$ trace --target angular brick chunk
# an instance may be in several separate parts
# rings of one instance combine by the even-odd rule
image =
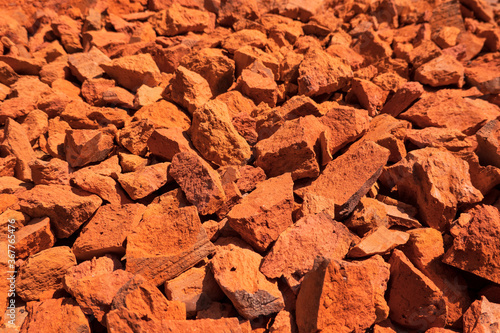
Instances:
[[[461,63],[452,56],[446,54],[439,57],[435,58],[419,67],[415,73],[415,80],[416,80],[423,84],[427,84],[433,87],[452,85],[452,84],[457,85],[460,89],[464,84],[464,69]]]
[[[51,248],[55,243],[55,238],[50,227],[50,219],[47,217],[43,218],[37,218],[33,219],[27,224],[16,232],[16,257],[23,259],[44,250]]]
[[[76,259],[70,248],[65,245],[60,247],[54,247],[40,252],[30,257],[19,270],[19,274],[16,287],[20,297],[25,301],[31,301],[47,299],[55,296],[63,290],[63,278],[69,268],[77,264]]]
[[[208,28],[213,27],[214,21],[212,16],[210,13],[196,9],[188,8],[182,6],[176,2],[169,5],[168,9],[159,12],[152,17],[150,21],[158,35],[173,36],[190,32],[203,32]]]
[[[113,204],[124,204],[130,202],[130,200],[127,196],[124,190],[120,187],[119,183],[114,179],[118,176],[111,176],[103,175],[88,168],[84,168],[72,173],[71,178],[73,184],[85,191],[98,195],[100,198]]]
[[[242,165],[251,157],[251,151],[250,147],[246,141],[236,130],[232,124],[228,109],[226,104],[217,100],[213,100],[208,102],[201,108],[196,111],[193,115],[192,125],[190,129],[191,138],[194,146],[204,158],[218,165],[222,166],[230,164]]]
[[[205,161],[193,152],[181,152],[174,156],[171,167],[169,171],[170,176],[180,185],[186,196],[187,200],[196,206],[202,215],[212,214],[218,210],[226,200],[225,194],[219,174]]]
[[[185,304],[187,313],[189,315],[196,315],[197,312],[209,308],[212,302],[221,300],[225,296],[215,280],[213,274],[207,265],[200,267],[194,267],[188,270],[177,277],[166,282],[165,285],[165,294],[169,300],[180,301]]]
[[[97,130],[87,130],[83,129],[81,130],[67,130],[66,135],[65,142],[66,158],[69,164],[73,167],[77,167],[86,165],[90,163],[97,162],[104,160],[113,149],[113,137],[107,133]]]
[[[407,233],[395,230],[389,230],[384,226],[380,226],[367,235],[362,239],[349,251],[348,256],[352,258],[357,258],[370,256],[376,254],[383,254],[393,249],[398,246],[405,244],[408,240],[410,236]]]
[[[258,184],[256,189],[242,199],[240,203],[233,207],[227,215],[229,225],[241,235],[241,237],[257,250],[262,252],[266,250],[270,244],[277,239],[282,232],[292,224],[293,194],[293,181],[289,172],[280,176],[268,179]]]
[[[288,121],[281,127],[269,138],[259,141],[255,147],[255,152],[256,160],[255,165],[262,168],[269,177],[274,177],[291,171],[292,178],[295,180],[303,178],[310,178],[317,177],[320,171],[318,162],[319,148],[317,143],[321,132],[326,129],[322,124],[315,116],[310,115],[308,116]]]
[[[314,196],[325,198],[334,203],[336,212],[342,216],[351,213],[361,198],[368,192],[370,188],[376,181],[382,172],[382,169],[385,165],[389,156],[389,151],[371,141],[366,141],[354,149],[352,148],[339,157],[329,163],[321,175],[308,186],[296,191],[296,193],[303,197],[307,193]]]
[[[464,315],[464,333],[485,332],[493,332],[500,328],[500,304],[493,303],[488,301],[486,297],[482,296],[480,300],[476,300],[467,311]]]
[[[425,92],[421,84],[417,82],[407,82],[399,89],[395,93],[384,106],[381,111],[381,113],[386,113],[394,117],[396,117],[405,110],[416,100]]]
[[[110,311],[113,299],[122,286],[132,279],[133,275],[122,270],[120,262],[116,259],[109,256],[105,256],[97,259],[95,258],[89,261],[85,261],[79,265],[71,267],[67,272],[63,280],[65,289],[76,299],[82,310],[85,314],[95,316],[97,320],[103,323],[106,313]]]
[[[118,175],[118,181],[133,200],[141,199],[149,195],[157,190],[167,183],[171,179],[168,176],[168,170],[170,166],[170,163],[166,162],[147,166],[134,172],[132,172]]]
[[[486,121],[492,120],[500,116],[500,108],[483,100],[467,97],[459,91],[451,90],[441,90],[435,93],[427,93],[418,101],[404,113],[400,114],[399,118],[411,121],[421,128],[430,127],[440,127],[456,129],[468,135],[474,134]],[[462,110],[469,110],[467,113]]]
[[[186,313],[183,303],[177,302],[170,302],[165,297],[153,284],[140,275],[136,275],[125,283],[118,291],[112,302],[111,310],[106,316],[106,324],[110,332],[132,332],[136,330],[140,327],[147,331],[146,326],[148,322],[159,323],[163,320],[181,320],[186,319]]]
[[[302,62],[299,67],[298,89],[299,94],[303,94],[307,96],[316,96],[331,93],[343,88],[349,84],[353,76],[352,68],[340,58],[332,56],[320,49],[314,48],[307,52]]]
[[[153,155],[158,156],[169,161],[171,161],[176,154],[180,152],[194,152],[189,140],[183,131],[179,128],[164,128],[156,129],[152,134],[148,140],[147,145],[150,151]]]
[[[495,259],[500,253],[500,246],[497,233],[500,223],[500,213],[496,207],[485,205],[479,205],[469,211],[468,221],[463,227],[459,228],[458,233],[453,242],[453,246],[448,250],[443,258],[443,262],[482,277],[495,283],[500,284],[500,263]]]
[[[500,119],[495,119],[486,123],[476,134],[477,142],[478,146],[476,152],[482,163],[493,165],[500,168]]]
[[[155,62],[149,53],[143,53],[145,54],[132,55],[114,59],[110,62],[99,64],[103,70],[121,86],[134,92],[144,84],[152,87],[156,86],[158,75],[159,77],[160,72]]]
[[[408,242],[402,249],[410,261],[440,289],[443,293],[447,308],[447,325],[456,327],[460,327],[463,315],[472,302],[468,293],[466,280],[460,274],[458,270],[441,262],[444,252],[444,246],[443,237],[440,232],[432,228],[420,228],[408,231],[410,238]]]
[[[22,180],[31,180],[31,170],[29,166],[30,162],[34,161],[35,157],[35,153],[30,143],[29,139],[25,130],[22,126],[12,119],[8,118],[5,124],[3,140],[1,143],[0,148],[4,154],[11,154],[16,157],[17,161],[15,168],[15,173],[16,177]]]
[[[104,70],[100,66],[101,64],[106,63],[111,61],[110,58],[103,53],[98,49],[94,47],[89,52],[81,53],[74,53],[68,57],[68,64],[71,71],[74,76],[81,82],[99,77],[104,74]]]
[[[388,93],[378,86],[370,81],[355,78],[352,83],[351,93],[353,93],[356,97],[361,106],[368,111],[370,116],[374,116],[377,115],[387,99]]]
[[[180,65],[176,70],[173,77],[170,81],[170,83],[162,94],[162,96],[166,99],[176,103],[186,109],[192,115],[196,109],[203,106],[206,102],[212,98],[212,94],[208,82],[199,74],[190,70]]]
[[[389,277],[389,266],[379,255],[366,260],[353,262],[337,260],[324,260],[316,265],[315,269],[306,275],[303,282],[297,298],[296,311],[297,324],[300,332],[314,332],[318,331],[333,332],[363,332],[372,325],[387,318],[389,311],[384,295]]]
[[[153,122],[147,119],[141,119],[141,120],[133,122],[129,124],[121,130],[117,136],[117,141],[125,148],[133,154],[143,156],[147,153],[147,142],[154,130],[154,126]]]
[[[39,333],[62,332],[91,332],[88,320],[75,300],[71,298],[58,298],[56,299],[49,299],[39,302],[28,302],[27,307],[28,315],[21,328],[21,333],[39,332]],[[49,317],[48,313],[52,314]]]
[[[237,81],[236,89],[240,91],[245,95],[252,99],[256,106],[262,102],[267,104],[271,107],[275,107],[278,99],[278,87],[275,81],[273,72],[259,60],[256,60],[250,67],[242,70],[242,72]]]
[[[404,160],[390,167],[385,171],[381,180],[390,188],[397,186],[397,193],[410,202],[415,202],[418,206],[422,220],[430,226],[441,231],[447,230],[449,223],[455,218],[458,204],[475,203],[481,201],[483,197],[480,191],[475,188],[470,181],[469,168],[468,163],[444,149],[434,148],[425,148],[410,152]],[[414,177],[418,174],[418,179]]]
[[[23,193],[19,197],[19,203],[21,211],[33,217],[40,217],[49,216],[57,238],[64,238],[68,237],[76,231],[82,224],[86,222],[99,207],[103,201],[96,195],[91,195],[87,192],[67,186],[61,185],[37,185],[32,189]]]
[[[351,233],[342,223],[332,220],[328,214],[324,213],[320,213],[315,215],[309,215],[302,218],[282,233],[264,259],[260,269],[262,273],[271,279],[279,278],[283,276],[291,288],[296,292],[300,286],[304,276],[313,269],[315,257],[341,260],[345,257],[351,245],[359,240],[358,237]]]
[[[230,244],[220,248],[210,262],[211,268],[214,274],[215,279],[221,288],[234,305],[240,315],[247,319],[254,319],[261,315],[269,315],[278,312],[284,308],[284,300],[276,282],[271,282],[258,270],[261,263],[262,257],[250,249]]]
[[[52,184],[69,185],[69,165],[66,161],[56,158],[52,158],[50,161],[46,162],[38,159],[38,160],[33,161],[30,165],[33,181],[36,184],[43,184],[45,185]]]
[[[82,260],[88,260],[95,256],[97,257],[107,253],[114,253],[118,255],[124,255],[125,251],[124,242],[129,233],[134,230],[141,220],[144,211],[146,207],[140,204],[127,204],[123,205],[117,204],[109,204],[100,207],[90,221],[84,227],[75,241],[73,245],[72,249],[77,259]]]
[[[191,122],[188,116],[178,107],[174,104],[165,100],[161,100],[154,103],[147,105],[143,107],[134,114],[134,118],[139,120],[144,119],[148,119],[154,124],[155,128],[167,128],[178,127],[184,130],[189,129]]]
[[[127,258],[126,270],[134,274],[141,274],[157,286],[166,281],[173,278],[192,267],[208,255],[214,252],[215,248],[208,238],[204,229],[201,224],[196,207],[190,206],[178,208],[165,208],[153,213],[145,212],[142,222],[127,237],[126,259]]]
[[[391,286],[389,293],[388,304],[391,310],[390,317],[392,321],[408,328],[422,330],[424,331],[432,327],[445,327],[447,313],[446,302],[442,292],[435,284],[414,266],[402,252],[396,249],[393,253],[389,261],[391,274]]]

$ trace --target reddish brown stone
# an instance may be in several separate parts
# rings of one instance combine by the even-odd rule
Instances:
[[[247,319],[254,319],[261,315],[269,315],[278,312],[284,308],[283,296],[278,288],[277,283],[269,281],[259,270],[262,257],[250,249],[231,244],[219,248],[210,263],[215,279],[226,295],[231,301],[241,316]]]
[[[68,53],[82,52],[82,45],[80,41],[81,23],[65,15],[63,15],[58,17],[55,21],[50,24],[56,35],[58,35],[61,39],[61,43],[64,47]]]
[[[157,13],[149,20],[158,35],[163,36],[173,36],[190,32],[203,32],[214,26],[214,17],[209,13],[197,9],[187,8],[182,6],[176,2],[173,2],[168,8]]]
[[[179,320],[186,319],[186,314],[184,304],[180,302],[172,301],[168,301],[162,293],[150,282],[140,275],[136,275],[125,283],[118,291],[112,302],[111,309],[106,316],[106,324],[110,332],[128,332],[142,330],[148,331],[147,325],[160,324],[162,320]]]
[[[212,93],[209,85],[206,79],[199,74],[188,69],[180,65],[176,70],[173,77],[170,81],[170,83],[162,94],[164,98],[176,103],[187,109],[190,114],[193,114],[196,109],[202,107],[206,102],[212,98]]]
[[[181,152],[174,156],[171,167],[169,171],[170,176],[180,185],[188,200],[197,207],[200,213],[204,215],[211,214],[217,211],[226,200],[220,177],[214,169],[206,162],[193,152]]]
[[[385,300],[384,295],[389,277],[389,265],[383,261],[382,257],[378,255],[366,260],[353,262],[337,260],[324,260],[315,264],[315,269],[306,275],[300,289],[297,299],[296,317],[299,332],[329,331],[334,332],[360,332],[364,331],[376,322],[386,319],[389,313],[389,309]]]
[[[272,79],[277,80],[279,79],[279,67],[280,67],[278,58],[271,54],[267,53],[256,47],[249,46],[245,46],[240,48],[234,52],[234,59],[236,67],[236,76],[240,76],[243,70],[251,66],[255,61],[259,60],[259,62],[272,71],[273,75],[271,77]]]
[[[46,217],[44,218],[37,218],[33,219],[27,224],[18,230],[16,232],[16,245],[17,249],[16,254],[16,258],[24,259],[43,250],[51,248],[55,243],[55,238],[50,227],[50,219]]]
[[[332,220],[328,214],[320,213],[319,214],[306,216],[298,221],[283,232],[272,247],[270,251],[265,257],[260,268],[261,272],[269,278],[274,279],[284,277],[289,286],[297,293],[304,276],[313,269],[315,257],[319,257],[339,260],[344,259],[352,243],[357,242],[358,238],[349,231],[342,223]]]
[[[342,216],[351,213],[359,201],[368,191],[375,182],[382,172],[382,168],[386,163],[389,156],[389,151],[370,141],[366,141],[356,148],[352,148],[342,155],[328,164],[322,174],[308,186],[296,191],[296,193],[304,197],[305,193],[309,193],[315,196],[323,197],[332,201],[335,205],[335,210]]]
[[[460,89],[464,84],[464,68],[460,62],[450,55],[442,55],[427,62],[418,68],[415,74],[415,80],[416,80],[423,84],[427,84],[433,87],[452,85],[456,84]]]
[[[167,183],[170,179],[168,176],[168,170],[170,166],[170,163],[166,162],[147,166],[134,172],[132,172],[118,175],[118,181],[130,197],[134,200],[141,199],[149,195],[157,190]]]
[[[280,176],[269,179],[258,184],[256,189],[242,199],[238,205],[234,206],[227,216],[229,221],[229,225],[240,234],[242,238],[250,244],[257,250],[262,252],[266,250],[271,243],[276,240],[285,229],[292,224],[293,191],[293,183],[290,172]]]
[[[30,58],[20,57],[5,55],[0,55],[0,61],[4,62],[10,66],[17,74],[24,75],[38,75],[41,69],[46,63],[45,59],[41,58]]]
[[[389,230],[384,226],[380,226],[367,234],[349,251],[348,256],[352,258],[358,258],[370,256],[376,254],[383,254],[388,252],[398,246],[405,244],[408,240],[410,236],[407,233],[395,230]]]
[[[142,85],[137,91],[134,100],[134,106],[137,110],[144,106],[152,104],[160,100],[162,97],[161,95],[164,89],[160,86],[156,87],[150,87],[146,85]]]
[[[266,175],[263,169],[259,167],[253,167],[249,165],[245,165],[238,169],[240,175],[236,181],[236,184],[241,192],[250,192],[255,189],[258,184],[266,179]]]
[[[100,207],[90,221],[86,224],[75,241],[72,248],[75,255],[78,260],[87,260],[93,257],[98,257],[107,253],[113,253],[119,255],[125,255],[125,249],[124,243],[126,238],[131,231],[135,229],[141,220],[145,207],[140,204],[127,204],[123,205],[111,204]]]
[[[320,133],[324,131],[325,127],[322,124],[316,117],[311,115],[288,121],[270,137],[257,143],[255,149],[256,160],[255,165],[261,167],[269,177],[274,177],[290,171],[294,180],[302,178],[310,178],[317,177],[320,173],[317,153],[318,149],[318,141]]]
[[[459,228],[456,236],[453,241],[453,245],[446,253],[443,258],[443,262],[463,270],[467,271],[496,283],[500,283],[500,267],[498,262],[494,258],[499,255],[500,249],[499,244],[497,240],[496,231],[500,222],[500,213],[496,207],[485,205],[479,205],[469,211],[467,223]]]
[[[447,312],[446,302],[442,292],[435,284],[414,266],[402,252],[396,249],[393,253],[389,261],[391,273],[391,286],[389,292],[388,304],[390,308],[390,317],[392,321],[408,328],[423,330],[433,327],[444,327],[446,322]]]
[[[184,133],[181,128],[161,128],[154,131],[148,140],[147,144],[150,152],[154,155],[162,158],[169,161],[173,158],[174,155],[180,152],[194,152],[194,151],[187,137]]]
[[[13,84],[19,79],[19,75],[6,63],[1,61],[0,66],[0,83],[9,86]]]
[[[154,130],[154,124],[147,119],[144,119],[131,123],[120,131],[118,135],[117,140],[120,144],[132,153],[137,155],[144,156],[147,151],[147,142]]]
[[[32,189],[23,193],[19,197],[19,204],[23,212],[33,217],[38,217],[49,216],[57,238],[66,238],[75,232],[84,223],[88,220],[101,204],[102,200],[97,195],[91,195],[87,192],[66,186],[62,185],[37,185]]]
[[[16,157],[17,161],[15,168],[15,173],[16,177],[22,180],[32,180],[31,171],[29,165],[35,158],[35,153],[29,141],[29,139],[24,128],[10,117],[6,122],[4,130],[4,137],[1,143],[0,148],[4,154],[11,154]]]
[[[177,127],[185,130],[189,129],[191,122],[188,116],[180,109],[175,105],[169,102],[164,100],[159,101],[143,107],[137,111],[134,115],[134,119],[143,120],[147,119],[154,124],[155,128],[168,128]]]
[[[148,159],[132,154],[129,154],[120,152],[118,155],[120,159],[120,165],[124,173],[136,171],[148,165]]]
[[[408,242],[402,249],[410,261],[442,291],[447,307],[447,325],[455,327],[460,327],[462,323],[462,316],[471,303],[467,290],[467,284],[464,278],[454,269],[442,263],[441,260],[444,254],[444,247],[443,238],[440,232],[431,228],[420,228],[408,231],[410,238]]]
[[[382,108],[381,113],[386,113],[394,117],[396,117],[401,113],[407,109],[410,105],[422,95],[424,91],[422,85],[417,82],[407,82],[400,88],[396,92]]]
[[[261,49],[265,47],[268,43],[266,34],[258,30],[252,29],[242,29],[226,37],[222,42],[222,47],[230,53],[234,54],[235,51],[244,46],[248,45],[257,47]]]
[[[63,290],[63,278],[69,268],[76,265],[76,259],[70,248],[65,246],[55,247],[40,252],[30,257],[19,270],[19,274],[17,279],[16,288],[20,297],[25,301],[43,300],[51,298],[59,293]]]
[[[500,72],[499,68],[500,64],[500,58],[495,54],[486,54],[486,55],[479,57],[468,65],[465,69],[466,82],[476,87],[485,94],[500,94]]]
[[[235,65],[234,61],[230,59],[223,54],[222,50],[213,48],[205,48],[198,51],[192,56],[184,57],[181,62],[184,67],[203,76],[208,83],[214,96],[224,93],[230,88],[233,83],[234,79]],[[219,13],[219,21],[221,18]]]
[[[238,133],[232,124],[226,104],[220,101],[212,100],[207,103],[193,114],[193,121],[190,130],[191,139],[194,146],[201,154],[206,159],[220,166],[231,164],[239,165],[244,163],[251,155],[250,147],[243,137]]]
[[[487,298],[483,296],[480,300],[476,300],[467,311],[464,315],[464,333],[483,332],[493,332],[500,328],[500,304],[489,302]]]
[[[126,194],[115,179],[107,175],[103,175],[88,168],[84,168],[72,173],[71,178],[72,183],[83,190],[97,195],[102,199],[113,204],[124,204],[130,202]]]
[[[242,70],[242,72],[237,81],[236,89],[240,91],[245,95],[252,99],[255,104],[257,105],[263,102],[272,107],[276,105],[278,98],[278,87],[275,81],[273,72],[259,60],[255,60],[250,67]]]
[[[430,226],[441,231],[446,230],[457,212],[457,206],[460,204],[480,202],[484,196],[470,183],[469,167],[467,163],[446,150],[441,148],[425,148],[410,152],[404,160],[386,169],[382,178],[384,184],[391,188],[397,185],[397,193],[410,202],[413,201],[417,203],[422,220]],[[415,173],[419,175],[418,182],[415,178]]]
[[[351,93],[355,95],[358,101],[363,108],[368,110],[370,116],[374,116],[378,114],[380,110],[384,106],[388,93],[375,84],[368,80],[354,79],[352,83]]]
[[[224,296],[224,294],[216,282],[212,273],[208,266],[201,267],[194,267],[188,270],[177,277],[166,282],[165,285],[165,293],[168,299],[172,301],[179,301],[185,303],[187,316],[194,315],[198,312],[208,308],[212,302],[221,300]]]
[[[83,332],[87,333],[91,332],[90,325],[87,319],[75,300],[71,298],[59,298],[55,299],[49,299],[39,302],[29,302],[26,309],[28,314],[21,328],[21,333],[37,332],[42,333],[59,332],[63,333],[78,332]]]
[[[113,143],[113,137],[107,133],[99,130],[68,130],[66,133],[65,146],[66,154],[66,158],[69,164],[73,167],[77,167],[86,165],[90,163],[97,162],[104,160],[112,150],[114,146]]]
[[[436,93],[427,93],[411,107],[405,112],[400,115],[400,118],[413,122],[418,126],[422,128],[427,127],[440,127],[456,129],[468,135],[475,133],[486,121],[497,118],[500,114],[500,108],[483,100],[467,97],[461,91],[449,90],[441,90]],[[463,112],[466,108],[470,112]]]
[[[482,163],[493,165],[500,168],[500,145],[499,141],[500,135],[500,119],[495,119],[486,123],[476,134],[477,141],[478,145],[476,152]]]
[[[341,58],[334,57],[323,51],[318,49],[312,49],[307,52],[299,68],[299,76],[298,80],[299,94],[303,94],[307,96],[317,96],[322,94],[331,93],[347,86],[352,78],[353,74],[350,66],[343,62]]]
[[[141,54],[114,59],[110,62],[100,64],[100,67],[121,86],[127,89],[135,92],[138,88],[144,84],[151,86],[156,86],[157,78],[160,72],[156,64],[150,54],[146,53],[147,54]]]
[[[129,280],[133,278],[133,275],[122,270],[120,262],[116,259],[109,256],[105,256],[97,259],[95,258],[72,267],[67,271],[63,281],[65,290],[69,292],[76,300],[84,313],[88,315],[93,315],[100,323],[105,323],[104,318],[107,312],[111,311],[111,304],[115,296],[122,286],[124,286]]]
[[[196,207],[192,206],[188,207],[175,208],[162,207],[161,203],[159,208],[148,212],[148,210],[144,213],[142,222],[127,236],[126,256],[127,260],[126,270],[134,274],[141,274],[155,284],[159,285],[192,267],[208,255],[214,252],[214,247],[208,239],[204,229],[201,224]]]
[[[38,140],[40,136],[45,134],[48,129],[48,116],[46,112],[39,110],[35,109],[26,115],[21,125],[24,127],[28,136],[30,143],[34,143]]]
[[[104,74],[104,70],[100,66],[101,64],[109,62],[110,58],[108,57],[97,48],[93,47],[89,52],[83,53],[74,53],[68,57],[68,64],[71,71],[74,76],[81,82],[99,77]]]
[[[438,148],[443,147],[451,151],[467,151],[475,149],[477,145],[477,140],[472,140],[475,139],[467,136],[460,131],[454,129],[429,127],[422,129],[409,129],[406,133],[406,139],[419,148],[432,147]]]

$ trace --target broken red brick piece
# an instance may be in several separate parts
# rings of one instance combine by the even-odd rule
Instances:
[[[75,255],[78,260],[88,260],[94,257],[98,257],[108,253],[123,255],[125,254],[125,248],[124,243],[129,233],[136,228],[140,221],[146,207],[140,204],[127,204],[123,205],[115,204],[109,204],[100,207],[95,214],[84,227],[75,241],[72,248]]]
[[[250,146],[246,141],[236,130],[232,124],[228,109],[226,104],[217,100],[208,101],[202,108],[197,109],[193,116],[193,121],[190,130],[191,139],[194,146],[204,158],[220,166],[232,164],[239,165],[244,164],[250,158],[251,154]]]
[[[188,270],[177,277],[166,282],[165,285],[165,293],[168,299],[172,301],[179,301],[184,303],[186,307],[186,311],[188,316],[195,314],[199,311],[207,309],[213,301],[220,301],[224,296],[224,294],[215,280],[213,274],[207,265],[202,267],[194,267]]]
[[[467,224],[459,228],[457,236],[453,239],[453,245],[446,253],[443,258],[443,262],[450,265],[482,277],[496,283],[500,283],[500,267],[498,262],[493,259],[500,253],[500,246],[495,235],[495,231],[500,223],[500,213],[497,208],[487,205],[479,205],[469,211]],[[475,246],[480,243],[480,247]]]
[[[47,333],[60,331],[73,332],[81,331],[82,332],[91,332],[90,325],[88,320],[75,300],[71,298],[63,297],[64,298],[48,299],[38,302],[28,302],[26,310],[29,314],[24,321],[20,332],[24,333],[33,332]],[[47,317],[47,313],[53,313],[53,315]]]
[[[416,80],[423,84],[427,84],[433,87],[452,85],[457,85],[460,89],[464,84],[464,68],[460,62],[450,55],[442,55],[427,62],[418,68],[415,73],[415,80]]]
[[[64,238],[68,237],[72,234],[84,223],[88,220],[101,204],[102,200],[97,196],[81,190],[62,185],[37,185],[34,188],[19,195],[19,205],[22,211],[33,217],[41,217],[48,216],[54,229],[55,233],[58,238]]]
[[[223,291],[233,304],[241,316],[247,319],[253,319],[263,315],[269,315],[278,312],[284,308],[284,300],[276,282],[269,281],[259,270],[262,258],[259,254],[249,249],[231,244],[220,248],[210,262],[210,266],[214,274],[215,279]]]
[[[256,189],[242,199],[240,203],[233,207],[229,213],[227,214],[229,225],[240,234],[242,238],[250,244],[257,250],[261,252],[265,251],[273,241],[275,241],[284,230],[292,224],[293,194],[293,182],[290,172],[280,176],[268,179],[256,185]]]
[[[186,319],[186,314],[184,304],[180,302],[172,301],[168,301],[162,293],[149,281],[140,275],[135,275],[133,278],[128,280],[117,292],[111,305],[111,311],[107,313],[105,318],[108,329],[113,332],[123,332],[132,331],[134,327],[144,327],[148,322],[159,323],[163,320],[179,320]]]
[[[116,259],[110,256],[105,256],[97,259],[95,258],[68,269],[63,281],[65,290],[69,292],[77,301],[82,310],[85,314],[95,316],[98,321],[105,323],[104,318],[106,313],[110,311],[113,299],[122,286],[134,276],[122,270],[120,262]]]
[[[196,109],[202,107],[206,102],[212,98],[212,93],[209,85],[206,79],[199,74],[188,69],[180,65],[176,70],[173,77],[165,90],[162,94],[164,98],[180,105],[186,109],[192,115]]]
[[[441,231],[446,230],[456,214],[458,204],[475,203],[481,201],[484,196],[471,184],[468,164],[443,148],[425,148],[410,152],[404,160],[386,169],[381,180],[391,188],[397,185],[397,193],[411,202],[415,201],[418,206],[421,218],[430,226]],[[415,172],[419,175],[420,179],[416,182],[414,176]]]
[[[50,219],[47,217],[43,218],[34,218],[27,224],[18,230],[16,232],[16,243],[17,247],[16,256],[19,258],[24,259],[41,251],[51,248],[55,243],[55,238],[50,227]]]
[[[66,157],[69,164],[73,167],[80,167],[95,162],[99,162],[105,159],[112,150],[114,146],[113,141],[113,137],[107,133],[99,130],[70,130],[66,131],[65,145]]]
[[[118,181],[130,197],[134,200],[141,199],[149,195],[157,190],[167,183],[171,179],[168,175],[168,170],[170,166],[170,163],[166,162],[147,166],[134,172],[132,172],[118,175]]]
[[[295,180],[303,178],[310,178],[317,177],[320,171],[318,160],[319,159],[318,142],[319,136],[325,129],[322,123],[315,117],[311,115],[285,122],[272,136],[266,139],[259,141],[255,147],[255,152],[256,160],[255,165],[262,168],[269,177],[274,177],[291,171],[292,178]]]
[[[381,174],[389,156],[389,151],[382,147],[371,141],[366,141],[354,149],[352,148],[339,157],[329,163],[321,175],[308,186],[296,191],[297,195],[304,196],[306,192],[318,196],[330,199],[335,205],[335,211],[342,216],[347,215],[353,210],[359,201],[369,190]]]
[[[150,54],[146,53],[131,56],[127,56],[115,59],[110,62],[100,64],[101,68],[121,86],[134,92],[141,86],[145,84],[152,87],[156,86],[157,80],[160,72],[156,64]]]
[[[160,285],[166,281],[175,277],[192,267],[215,250],[213,245],[209,240],[201,223],[195,206],[176,208],[160,207],[157,212],[151,213],[145,212],[142,221],[127,237],[126,257],[127,261],[126,270],[134,274],[140,274],[156,285]]]
[[[270,279],[274,279],[283,277],[291,288],[297,293],[304,276],[313,269],[315,257],[341,260],[346,256],[352,243],[358,242],[358,238],[349,231],[342,223],[334,221],[327,213],[320,213],[318,214],[305,216],[287,229],[281,234],[261,264],[260,271]]]
[[[461,276],[457,270],[442,263],[441,260],[444,254],[444,246],[443,237],[440,232],[432,228],[420,228],[408,231],[410,238],[408,242],[402,249],[402,250],[411,262],[425,275],[435,283],[438,288],[442,291],[447,307],[447,325],[456,327],[460,327],[463,315],[471,303],[471,300],[468,294],[466,280]]]
[[[492,329],[496,329],[496,327],[500,327],[500,304],[493,303],[488,301],[486,297],[482,296],[481,299],[475,301],[467,311],[464,315],[463,322],[464,329],[464,333],[483,332],[487,332]]]
[[[442,291],[428,278],[414,266],[402,252],[396,249],[393,253],[389,261],[391,274],[391,286],[389,290],[388,303],[391,311],[390,316],[391,320],[396,323],[408,328],[422,330],[426,330],[432,327],[445,327],[447,312],[446,303]]]
[[[63,290],[63,277],[69,269],[77,264],[76,259],[70,248],[66,246],[61,246],[44,250],[30,257],[19,270],[16,288],[20,297],[25,301],[31,301],[49,299],[55,296]]]
[[[418,101],[404,113],[400,114],[399,118],[411,121],[421,128],[430,127],[440,127],[456,129],[468,135],[474,134],[486,121],[492,120],[500,116],[500,108],[492,104],[482,100],[468,97],[460,91],[452,90],[441,90],[435,93],[427,93]],[[464,108],[470,112],[463,112]]]
[[[193,152],[180,152],[173,157],[171,166],[169,172],[170,176],[179,184],[186,195],[187,200],[196,206],[201,214],[205,215],[215,213],[222,205],[226,199],[220,177],[216,171],[205,161]]]
[[[384,226],[380,226],[375,229],[366,235],[349,251],[348,256],[351,258],[357,258],[370,256],[376,254],[383,254],[388,252],[398,246],[405,244],[410,237],[408,233],[395,230],[389,230]]]
[[[389,309],[384,297],[389,277],[389,266],[379,255],[361,261],[350,262],[339,260],[324,260],[315,264],[315,269],[306,275],[302,284],[297,298],[296,311],[297,324],[300,332],[330,331],[335,332],[364,331],[375,323],[386,319],[389,313]]]
[[[396,92],[382,108],[381,113],[386,113],[394,117],[396,117],[405,110],[425,92],[421,84],[417,82],[407,82],[400,88]]]
[[[308,51],[305,55],[304,59],[300,65],[299,70],[298,84],[299,88],[299,94],[309,96],[315,96],[332,93],[347,86],[350,82],[353,76],[352,69],[340,58],[334,57],[319,49],[314,48]]]

